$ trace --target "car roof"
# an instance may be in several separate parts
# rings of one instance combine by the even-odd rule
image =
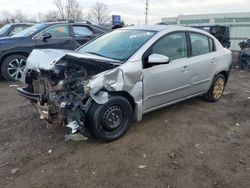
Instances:
[[[168,31],[166,30],[172,31],[176,30],[177,31],[181,30],[188,31],[192,31],[196,32],[205,33],[202,30],[190,27],[186,27],[177,25],[145,25],[141,26],[135,26],[120,28],[125,30],[127,29],[136,30],[153,31],[158,31],[156,32],[165,31],[163,30]]]
[[[110,29],[106,27],[102,26],[89,23],[83,22],[74,22],[62,21],[59,21],[55,22],[44,22],[41,24],[46,24],[48,28],[49,27],[55,25],[65,24],[69,25],[82,26],[89,26],[96,30],[100,31],[101,32],[108,32]]]
[[[42,23],[50,25],[62,24],[77,25],[94,25],[92,24],[91,24],[83,22],[75,22],[61,21],[58,21],[54,22],[42,22]]]
[[[124,29],[139,30],[154,31],[161,31],[170,27],[169,25],[143,25],[139,26],[131,26],[122,28],[120,29]]]
[[[9,23],[5,25],[9,25],[14,26],[19,25],[30,25],[30,26],[35,24],[33,23],[25,23],[21,22],[23,23]]]
[[[208,24],[204,25],[190,25],[190,27],[227,27],[229,26],[215,24]]]

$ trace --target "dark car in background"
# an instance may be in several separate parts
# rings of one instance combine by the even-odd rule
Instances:
[[[5,37],[9,37],[14,35],[28,28],[29,27],[30,27],[34,24],[24,23],[9,23],[11,24],[7,24],[1,27],[0,30],[0,38]]]
[[[226,48],[230,48],[231,43],[230,40],[230,31],[229,27],[225,26],[217,25],[204,25],[200,26],[192,26],[192,27],[201,29],[208,32],[217,38],[222,45],[222,46]]]
[[[65,49],[74,50],[97,36],[105,33],[109,31],[108,29],[97,25],[81,23],[61,22],[49,22],[47,23],[40,23],[28,28],[13,36],[12,37],[0,39],[0,59],[1,73],[4,78],[9,81],[15,81],[21,79],[21,73],[25,66],[27,58],[33,49],[46,48],[61,49]]]

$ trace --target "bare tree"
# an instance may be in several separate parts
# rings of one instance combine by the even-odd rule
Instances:
[[[94,6],[92,8],[91,13],[93,17],[93,18],[97,23],[101,25],[108,22],[111,19],[109,14],[110,12],[107,5],[103,3],[97,2],[96,2]]]
[[[92,22],[93,18],[92,20],[92,16],[91,13],[87,12],[89,13],[85,13],[83,16],[83,20],[87,22]]]
[[[43,21],[51,22],[54,21],[58,21],[60,17],[57,11],[48,11],[43,17]]]
[[[19,9],[20,10],[16,10],[15,14],[13,16],[14,20],[20,22],[24,22],[28,21],[28,19],[26,15],[24,15],[24,13]]]
[[[62,20],[68,19],[66,20],[81,21],[83,17],[83,15],[82,8],[80,4],[77,0],[55,0],[53,1],[57,8]]]
[[[3,24],[10,23],[10,22],[14,22],[13,16],[9,11],[5,10],[3,10],[2,12],[1,10],[0,16],[1,14],[0,18],[1,16],[1,22],[3,22]]]
[[[65,20],[65,16],[66,18],[65,13],[65,9],[64,11],[65,6],[63,2],[61,1],[63,0],[55,0],[53,1],[57,8],[62,20]]]
[[[70,20],[77,21],[81,21],[83,16],[82,8],[77,0],[67,0],[65,8],[66,8],[67,15],[67,19]]]

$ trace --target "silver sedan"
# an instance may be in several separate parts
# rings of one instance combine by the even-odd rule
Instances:
[[[104,35],[86,44],[75,51],[55,50],[34,50],[28,58],[26,67],[22,76],[22,81],[26,83],[27,87],[18,89],[19,94],[30,99],[40,114],[42,119],[46,119],[48,123],[64,125],[71,130],[68,138],[76,139],[81,137],[85,140],[88,136],[88,129],[98,138],[105,141],[110,141],[120,138],[127,130],[133,120],[140,121],[143,114],[202,94],[207,101],[215,102],[221,98],[228,79],[232,61],[231,52],[223,47],[215,37],[204,31],[192,28],[177,26],[156,25],[154,26],[143,26],[122,28]]]

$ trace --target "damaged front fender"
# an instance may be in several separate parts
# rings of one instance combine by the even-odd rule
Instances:
[[[109,99],[109,92],[119,92],[123,91],[129,93],[132,97],[134,101],[135,105],[135,119],[139,121],[141,119],[142,115],[142,93],[143,85],[142,81],[143,77],[141,70],[141,62],[131,62],[123,65],[108,71],[103,72],[96,76],[92,79],[88,81],[87,87],[90,88],[90,94],[94,101],[99,104],[102,104],[106,103]],[[130,63],[134,63],[133,69],[131,69],[131,65],[129,66]]]

